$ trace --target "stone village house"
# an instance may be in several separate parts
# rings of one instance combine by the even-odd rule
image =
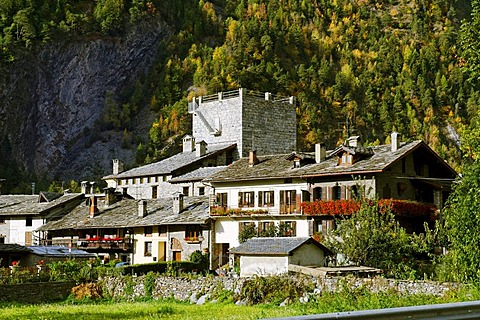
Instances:
[[[392,133],[391,144],[371,147],[362,146],[358,137],[351,137],[346,144],[327,152],[322,144],[317,144],[315,153],[297,153],[256,156],[253,151],[249,158],[243,158],[206,179],[216,194],[216,204],[210,209],[213,222],[212,259],[214,269],[228,262],[228,248],[240,246],[239,235],[247,225],[254,225],[259,237],[274,226],[289,232],[282,236],[304,237],[315,236],[319,238],[334,226],[335,216],[340,215],[348,215],[352,212],[335,212],[336,208],[347,205],[346,200],[355,199],[362,194],[368,198],[397,199],[393,204],[393,210],[401,224],[410,232],[423,232],[423,222],[429,222],[431,217],[436,211],[432,204],[441,209],[450,189],[450,185],[456,177],[456,172],[422,141],[399,143],[397,133]],[[321,199],[316,207],[308,204]],[[326,208],[326,212],[321,210],[322,203]]]
[[[369,197],[390,198],[416,201],[420,203],[434,203],[440,209],[456,172],[422,141],[400,142],[397,134],[393,132],[390,145],[370,147],[362,145],[360,137],[352,137],[334,150],[326,151],[324,144],[318,144],[314,153],[294,152],[296,143],[295,109],[292,98],[275,100],[269,92],[261,96],[241,90],[194,98],[188,109],[193,116],[192,135],[183,138],[183,152],[155,163],[124,171],[120,162],[115,159],[113,174],[104,178],[108,185],[103,195],[85,191],[87,202],[78,206],[69,214],[40,228],[46,241],[72,244],[109,257],[116,257],[136,263],[170,260],[186,260],[194,250],[210,251],[211,268],[215,269],[228,262],[229,249],[239,245],[238,235],[246,225],[254,225],[260,235],[273,226],[281,228],[285,236],[306,237],[322,234],[334,226],[335,212],[317,212],[305,205],[316,200],[331,204],[354,198],[362,193]],[[397,216],[411,232],[416,231],[428,217],[428,210],[419,215],[410,210]]]

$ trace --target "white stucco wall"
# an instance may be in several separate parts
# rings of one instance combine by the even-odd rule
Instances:
[[[9,220],[9,236],[5,240],[6,243],[14,243],[22,245],[25,245],[25,232],[32,232],[32,244],[38,244],[33,236],[33,232],[38,228],[43,225],[43,219],[32,217],[32,226],[26,226],[26,219],[23,215],[22,217],[11,217]]]
[[[288,256],[240,256],[240,277],[246,277],[256,275],[268,275],[279,274],[288,272]]]

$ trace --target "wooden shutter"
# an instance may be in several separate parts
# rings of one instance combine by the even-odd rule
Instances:
[[[321,200],[328,200],[327,187],[322,187],[321,192]]]
[[[315,231],[314,230],[314,223],[315,223],[313,219],[312,220],[308,220],[308,235],[311,236],[313,235]]]
[[[264,206],[263,195],[264,192],[263,191],[259,191],[258,194],[258,206],[260,207]]]
[[[239,222],[239,232],[240,234],[243,230],[244,225],[243,222]]]
[[[292,221],[292,230],[293,228],[292,232],[292,236],[295,237],[296,235],[296,221]]]
[[[295,191],[293,191],[293,192],[295,196],[295,203],[292,204],[292,207],[295,208],[295,212],[299,213],[300,211],[301,198],[301,194],[295,194]]]
[[[346,198],[346,188],[345,186],[341,186],[340,189],[341,194],[340,195],[340,200],[345,200]]]
[[[324,199],[327,200],[333,200],[334,198],[333,193],[334,187],[329,187],[327,188],[328,190],[328,198]]]

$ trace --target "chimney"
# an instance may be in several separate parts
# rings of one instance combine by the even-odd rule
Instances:
[[[117,175],[124,170],[123,168],[124,164],[118,159],[113,159],[113,175]]]
[[[96,198],[93,194],[90,198],[89,212],[90,218],[93,218],[98,211],[97,200],[97,196]]]
[[[272,94],[268,92],[266,92],[265,95],[265,100],[268,100],[266,101],[271,100],[272,100]]]
[[[183,209],[183,199],[184,195],[182,193],[178,192],[173,194],[173,211],[174,215],[178,215]]]
[[[196,157],[200,157],[205,155],[206,153],[206,151],[207,143],[203,140],[195,144]]]
[[[82,181],[81,184],[81,193],[85,195],[88,193],[87,189],[88,181]]]
[[[105,205],[107,206],[111,205],[116,202],[116,198],[114,193],[115,189],[116,188],[104,188],[105,196]]]
[[[316,163],[319,163],[325,160],[326,158],[326,150],[325,143],[318,143],[316,144],[315,145],[315,159]]]
[[[360,143],[361,140],[359,136],[352,136],[347,139],[347,146],[354,147],[359,147],[361,146]]]
[[[143,199],[138,201],[138,217],[142,218],[147,216],[148,212],[147,211],[147,201]]]
[[[194,149],[194,141],[195,141],[193,137],[189,135],[187,135],[183,137],[183,153],[192,152]]]
[[[95,182],[89,182],[90,186],[90,194],[94,194],[95,192],[94,193],[94,188]]]
[[[259,161],[256,154],[256,150],[251,150],[249,153],[249,163],[248,161],[249,167],[252,167],[258,163]]]
[[[392,132],[391,135],[391,151],[393,152],[397,151],[400,146],[399,135],[399,133],[397,132]]]

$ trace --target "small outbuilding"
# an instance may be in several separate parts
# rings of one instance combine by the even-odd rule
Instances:
[[[238,246],[229,250],[230,254],[233,254],[235,260],[239,260],[240,266],[240,277],[246,277],[256,275],[262,276],[265,275],[274,275],[287,273],[291,264],[296,265],[314,267],[322,267],[326,265],[326,256],[332,255],[332,252],[320,243],[310,237],[274,237],[270,238],[264,237],[252,238]]]

